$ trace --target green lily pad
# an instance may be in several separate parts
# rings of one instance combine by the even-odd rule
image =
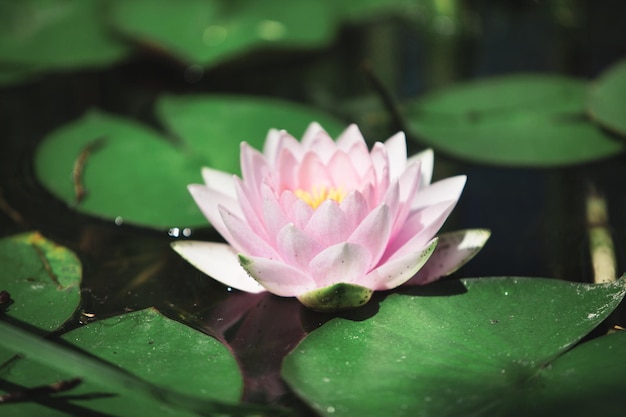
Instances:
[[[80,211],[92,215],[154,228],[186,227],[206,225],[206,221],[188,193],[186,186],[191,183],[201,183],[201,166],[207,166],[239,174],[239,143],[244,140],[260,149],[270,128],[283,128],[300,136],[311,121],[321,121],[333,134],[344,127],[333,118],[318,111],[290,103],[268,99],[222,96],[200,96],[162,98],[157,105],[160,119],[180,141],[169,140],[156,132],[130,120],[98,112],[93,112],[53,132],[42,141],[35,154],[35,169],[37,177],[48,190]],[[81,200],[76,197],[80,194],[85,194]],[[79,187],[84,193],[76,192]]]
[[[163,316],[154,310],[148,309],[92,323],[68,333],[62,337],[67,342],[106,362],[100,362],[65,347],[41,341],[47,349],[41,347],[38,340],[23,339],[16,353],[24,351],[26,359],[19,359],[0,367],[0,387],[31,387],[79,377],[84,381],[72,390],[38,403],[3,405],[3,411],[12,416],[87,415],[97,412],[118,416],[156,415],[161,416],[215,415],[224,409],[232,411],[231,415],[250,415],[245,406],[241,407],[242,412],[238,413],[236,404],[242,393],[243,383],[236,361],[225,346],[214,339],[184,325]],[[0,341],[0,345],[10,350],[15,336],[12,329],[7,340]]]
[[[454,86],[446,90],[433,93],[408,104],[406,111],[410,128],[420,140],[436,149],[465,160],[489,164],[540,167],[569,165],[588,162],[615,155],[623,151],[624,145],[605,134],[585,117],[585,102],[588,91],[586,83],[580,80],[556,76],[523,74],[499,77]]]
[[[412,290],[409,294],[392,294],[382,301],[378,313],[365,320],[334,319],[312,333],[284,360],[282,373],[285,379],[300,396],[324,416],[427,416],[480,416],[517,415],[518,390],[539,389],[541,382],[535,377],[559,355],[569,348],[600,323],[620,302],[626,291],[625,280],[603,285],[584,284],[537,278],[480,278],[457,281],[445,281]]]
[[[329,12],[322,2],[315,0],[305,0],[292,3],[279,0],[226,2],[214,0],[137,0],[133,1],[117,0],[112,3],[110,16],[116,29],[139,43],[173,56],[184,62],[212,66],[256,48],[294,48],[317,47],[330,43],[334,35],[335,28]]]
[[[564,354],[547,367],[540,370],[537,375],[537,381],[526,391],[522,393],[524,399],[520,401],[529,405],[527,415],[542,416],[564,415],[571,416],[587,416],[594,415],[608,417],[612,416],[619,417],[624,414],[624,405],[614,399],[626,397],[626,388],[624,381],[626,370],[626,332],[619,332],[589,341]]]
[[[626,60],[623,60],[609,69],[593,84],[588,105],[589,111],[593,119],[606,128],[622,135],[626,135],[626,113],[624,109],[626,108]]]
[[[101,23],[101,13],[104,2],[100,0],[20,0],[20,1],[0,1],[0,63],[24,66],[24,70],[29,74],[34,67],[38,70],[101,66],[110,64],[120,60],[127,56],[129,48],[107,32]]]
[[[48,240],[36,231],[0,239],[0,290],[8,291],[13,302],[4,313],[10,317],[29,324],[43,331],[51,331],[56,329],[72,316],[80,301],[81,263],[73,252]]]

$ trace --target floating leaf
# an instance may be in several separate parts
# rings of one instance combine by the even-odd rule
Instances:
[[[13,302],[4,313],[10,317],[27,323],[45,332],[55,330],[73,314],[80,300],[81,264],[73,252],[48,240],[38,233],[33,232],[0,239],[0,290],[8,291]]]
[[[11,328],[4,329],[8,338],[0,341],[0,345],[15,352],[26,352],[25,359],[19,359],[0,367],[0,386],[7,392],[9,388],[38,386],[78,377],[84,382],[65,394],[30,404],[3,405],[3,412],[13,416],[26,415],[91,415],[95,412],[118,416],[215,415],[222,413],[235,416],[250,415],[252,407],[234,405],[241,395],[243,385],[236,361],[227,348],[214,339],[161,315],[154,310],[145,310],[92,323],[62,336],[65,341],[114,366],[101,362],[67,348],[29,337]],[[255,415],[261,415],[258,407]]]
[[[408,104],[407,113],[411,130],[425,143],[451,155],[471,161],[501,165],[532,166],[556,166],[588,162],[617,154],[623,150],[624,145],[608,136],[587,120],[584,113],[587,85],[583,81],[556,76],[526,74],[500,77],[454,86],[446,90],[433,93]]]
[[[137,0],[133,1],[117,0],[112,3],[111,16],[114,25],[118,30],[141,44],[174,56],[184,62],[210,66],[257,48],[293,48],[316,47],[329,43],[334,35],[334,25],[327,7],[317,0],[303,0],[293,3],[280,0],[226,2],[214,0]]]
[[[283,365],[283,376],[299,395],[323,415],[328,416],[461,416],[465,415],[482,416],[517,415],[519,391],[541,389],[541,380],[536,377],[552,361],[600,323],[620,302],[626,291],[624,280],[604,285],[583,284],[536,278],[481,278],[456,281],[445,281],[412,290],[409,294],[392,294],[382,301],[377,314],[365,320],[353,321],[342,318],[334,319],[309,335],[286,359]],[[544,404],[534,403],[538,408]],[[530,412],[521,415],[536,415]]]
[[[619,333],[601,337],[587,342],[566,353],[538,372],[537,379],[529,390],[523,393],[525,399],[520,402],[528,404],[527,415],[542,416],[564,415],[571,416],[587,416],[594,415],[606,417],[612,416],[621,417],[624,413],[624,403],[614,400],[626,397],[626,386],[623,381],[626,371],[626,332]],[[517,414],[522,415],[523,409]]]
[[[626,135],[626,60],[624,60],[612,67],[601,76],[592,87],[589,103],[588,102],[589,111],[594,120],[611,131]]]
[[[332,132],[340,131],[342,125],[320,112],[290,103],[266,99],[220,96],[165,97],[158,104],[158,113],[164,124],[170,127],[180,140],[175,143],[152,130],[132,121],[98,112],[93,112],[51,133],[40,145],[35,156],[36,176],[51,192],[84,213],[140,225],[162,228],[205,225],[206,221],[189,195],[186,186],[191,183],[202,183],[200,172],[201,166],[209,166],[233,173],[239,173],[239,145],[242,140],[260,148],[270,128],[285,128],[295,135],[300,135],[311,121],[319,120]],[[84,197],[77,203],[77,188],[84,190]]]
[[[0,62],[14,67],[12,73],[21,67],[27,74],[48,69],[64,69],[78,67],[90,67],[110,64],[124,58],[129,51],[128,47],[107,33],[101,23],[101,10],[104,3],[100,0],[21,0],[0,2]]]

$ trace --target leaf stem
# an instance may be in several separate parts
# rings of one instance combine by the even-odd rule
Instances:
[[[611,282],[616,280],[616,260],[613,240],[609,231],[608,214],[606,199],[601,195],[591,185],[588,192],[586,202],[586,208],[587,226],[589,237],[589,246],[594,276],[594,283],[604,283]]]

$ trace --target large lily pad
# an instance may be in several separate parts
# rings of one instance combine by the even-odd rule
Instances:
[[[623,151],[624,145],[604,133],[585,117],[585,104],[588,91],[586,83],[580,80],[556,76],[523,74],[495,78],[458,85],[442,91],[433,93],[408,104],[407,114],[410,127],[414,134],[426,144],[454,156],[471,161],[501,165],[530,166],[557,166],[588,162],[611,156]]]
[[[60,69],[78,67],[91,67],[109,64],[120,60],[128,54],[129,48],[107,32],[101,22],[103,1],[99,0],[31,0],[9,1],[0,1],[0,62],[13,67],[13,73],[20,67],[27,73],[48,69]]]
[[[81,264],[73,252],[50,241],[37,232],[33,232],[0,239],[0,290],[8,291],[13,301],[4,313],[10,317],[29,324],[43,331],[54,331],[73,314],[80,300],[80,285],[82,273]]]
[[[270,128],[287,129],[295,135],[301,135],[311,121],[318,120],[333,133],[340,131],[343,126],[333,118],[318,111],[290,103],[267,99],[223,96],[190,96],[186,97],[164,97],[157,105],[160,118],[176,137],[168,139],[155,131],[130,120],[98,112],[91,112],[82,118],[51,133],[40,145],[35,156],[36,175],[46,188],[78,210],[93,215],[156,228],[182,227],[204,225],[206,221],[187,192],[187,184],[202,182],[200,170],[203,165],[239,174],[239,144],[243,140],[260,149]],[[85,189],[84,198],[77,198],[77,188]]]
[[[437,283],[413,290],[410,294],[389,295],[381,304],[377,314],[365,320],[334,319],[308,336],[286,359],[283,366],[283,376],[299,395],[324,416],[430,416],[462,416],[536,415],[533,407],[540,409],[544,402],[533,403],[523,412],[517,411],[522,402],[519,393],[527,390],[542,391],[542,380],[536,376],[559,355],[569,348],[600,323],[620,302],[626,290],[626,284],[623,280],[605,285],[584,284],[536,278],[482,278]],[[588,384],[592,385],[603,375],[599,371]]]
[[[626,60],[623,60],[605,72],[592,86],[591,93],[588,105],[590,113],[594,120],[612,131],[626,136],[626,94]]]
[[[110,364],[106,364],[64,347],[27,337],[14,329],[8,328],[7,339],[0,341],[0,346],[16,353],[25,352],[25,358],[13,361],[0,368],[0,386],[6,391],[15,391],[17,387],[31,387],[79,377],[84,381],[80,385],[63,395],[45,398],[38,403],[3,405],[3,411],[12,416],[103,415],[128,416],[147,415],[163,416],[216,415],[227,410],[234,416],[251,414],[249,408],[233,405],[239,400],[243,385],[236,361],[227,348],[214,339],[161,315],[153,310],[145,310],[92,323],[62,336],[65,341]]]
[[[280,0],[269,0],[261,2],[250,0],[227,2],[212,0],[137,0],[133,1],[117,0],[112,3],[110,16],[115,27],[121,32],[140,43],[173,56],[184,62],[211,66],[259,47],[288,48],[318,47],[330,42],[334,34],[335,26],[327,7],[317,0],[304,0],[293,3]]]

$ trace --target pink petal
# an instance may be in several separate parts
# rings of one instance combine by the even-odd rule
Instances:
[[[206,186],[212,189],[230,197],[236,198],[235,187],[235,178],[232,174],[206,167],[203,167],[201,173]]]
[[[236,199],[209,188],[207,186],[198,184],[190,184],[187,188],[201,211],[214,228],[229,242],[232,237],[230,233],[224,224],[221,216],[217,205],[221,205],[227,208],[232,212],[241,215],[239,205]]]
[[[371,262],[371,256],[367,248],[357,244],[346,242],[331,246],[321,252],[310,262],[309,266],[311,273],[314,277],[318,288],[322,288],[337,283],[353,283],[361,285],[360,280],[366,274]]]
[[[291,212],[287,215],[298,229],[304,230],[306,226],[309,222],[315,211],[305,202],[298,198],[293,206]]]
[[[227,286],[243,291],[253,293],[258,293],[266,290],[247,274],[247,273],[241,266],[237,255],[231,246],[221,243],[194,241],[177,241],[171,243],[172,248],[186,260],[199,270]]]
[[[308,275],[297,269],[283,262],[261,257],[239,255],[239,260],[241,265],[248,273],[252,277],[266,289],[273,294],[286,297],[297,296],[310,291],[316,288],[315,281]]]
[[[268,242],[275,245],[275,237],[282,228],[291,221],[285,212],[284,212],[280,203],[273,191],[267,184],[262,184],[261,191],[263,199],[262,205],[263,215],[263,221],[265,229],[269,238]]]
[[[345,213],[350,225],[349,229],[353,230],[367,215],[370,211],[367,201],[361,192],[357,191],[352,191],[344,198],[340,205],[341,210]]]
[[[349,227],[350,223],[347,218],[345,213],[340,209],[338,204],[331,200],[327,200],[318,207],[313,213],[309,221],[304,229],[305,233],[309,234],[320,242],[323,246],[329,246],[346,240],[352,231]]]
[[[297,175],[298,182],[298,188],[299,188],[305,191],[312,191],[314,187],[324,186],[325,187],[333,187],[333,182],[325,166],[315,152],[310,151],[305,154],[299,166],[299,171]]]
[[[283,228],[277,235],[277,248],[282,258],[285,262],[302,270],[306,270],[309,263],[324,247],[307,234],[295,227],[290,223]]]
[[[367,266],[369,268],[376,264],[384,252],[387,245],[391,229],[392,215],[389,208],[386,204],[382,204],[371,212],[358,226],[348,239],[348,243],[354,243],[369,249],[372,264]]]
[[[301,143],[304,148],[310,148],[311,143],[313,142],[316,137],[322,133],[326,133],[322,126],[317,122],[311,122],[305,131],[301,139]]]
[[[407,165],[414,163],[418,161],[421,163],[421,178],[420,189],[422,189],[430,184],[431,182],[434,165],[434,154],[432,149],[427,149],[410,157],[407,162]]]
[[[260,185],[270,172],[270,170],[264,157],[261,153],[244,142],[242,142],[240,146],[240,155],[242,174],[242,178],[249,190],[254,191],[255,189],[255,185]]]
[[[295,155],[289,149],[281,149],[275,168],[275,172],[273,172],[273,180],[275,188],[280,191],[287,190],[293,190],[298,188],[297,174],[299,162]]]
[[[376,179],[377,199],[380,201],[384,192],[388,187],[390,182],[389,171],[389,159],[385,148],[383,144],[379,142],[376,142],[371,152],[371,156],[372,164],[374,167],[376,175]]]
[[[414,252],[425,245],[437,232],[441,227],[454,207],[456,201],[448,201],[431,206],[419,211],[413,212],[408,216],[407,220],[387,247],[387,251],[383,257],[383,261],[392,260],[396,258],[401,257],[407,253]]]
[[[413,200],[413,197],[419,187],[420,177],[420,169],[419,162],[410,164],[398,180],[399,188],[399,202],[393,222],[392,231],[393,236],[402,227],[410,211],[410,206],[409,202]]]
[[[257,256],[261,256],[276,259],[281,258],[271,245],[253,232],[249,225],[238,216],[224,207],[220,205],[218,208],[223,221],[230,234],[231,239],[226,239],[236,251]]]
[[[384,144],[388,154],[390,177],[392,180],[398,178],[406,168],[407,156],[406,140],[404,132],[399,132],[384,142]]]
[[[458,200],[466,182],[466,176],[462,175],[460,176],[450,177],[440,181],[436,182],[429,186],[423,189],[419,189],[411,203],[411,209],[416,210],[445,201],[452,200]]]
[[[258,211],[262,208],[262,203],[258,202],[250,202],[248,198],[249,194],[245,192],[243,184],[239,178],[236,178],[235,183],[235,187],[238,203],[243,215],[243,217],[253,231],[265,240],[269,240],[264,224],[263,213]]]
[[[406,283],[408,285],[424,285],[434,281],[441,277],[449,275],[453,273],[470,260],[482,249],[490,235],[490,231],[483,229],[471,229],[442,234],[439,237],[439,242],[436,249],[431,257],[419,272]]]
[[[328,170],[333,180],[333,185],[337,188],[341,187],[346,192],[359,188],[360,185],[359,176],[352,164],[350,157],[342,151],[336,151],[328,163]]]
[[[331,137],[324,131],[322,131],[315,137],[307,147],[307,148],[316,152],[320,159],[326,165],[332,157],[337,151],[337,147],[335,143]]]
[[[430,257],[434,251],[437,244],[437,238],[435,238],[424,247],[414,252],[408,253],[400,257],[389,262],[384,263],[365,276],[358,284],[373,290],[383,290],[392,289],[404,283],[414,276]]]
[[[371,166],[371,162],[368,149],[365,141],[360,131],[356,125],[352,124],[338,137],[336,143],[338,148],[350,156],[353,164],[353,165],[361,178]]]
[[[278,154],[281,148],[281,136],[286,133],[273,128],[269,130],[264,143],[263,150],[263,154],[267,161],[270,166],[274,166],[278,157]]]

